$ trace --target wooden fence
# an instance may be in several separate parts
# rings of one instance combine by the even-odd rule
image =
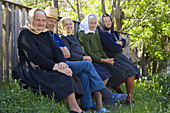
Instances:
[[[28,11],[32,8],[27,6],[26,6],[16,3],[6,0],[0,0],[0,84],[3,80],[7,82],[12,79],[11,78],[12,69],[16,66],[18,62],[17,49],[17,40],[19,33],[20,28],[26,24],[26,22]],[[127,45],[124,50],[124,53],[129,59],[130,55],[130,35],[124,33],[120,33],[122,37],[126,39],[127,41]],[[79,22],[79,21],[74,21],[74,30],[76,36],[77,34]],[[58,30],[58,28],[56,28],[56,33]],[[61,18],[60,16],[59,18]]]

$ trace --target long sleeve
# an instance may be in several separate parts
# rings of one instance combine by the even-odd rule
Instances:
[[[123,37],[120,41],[124,42],[123,43],[122,49],[123,48],[126,46],[126,41]],[[119,39],[119,34],[115,31],[114,32]]]
[[[54,40],[50,37],[50,35],[49,33],[47,37],[49,37],[48,40],[49,38],[49,42],[54,54],[55,62],[57,63],[61,62],[65,62],[64,56],[62,51],[57,45]],[[65,46],[64,43],[63,45]],[[61,41],[61,40],[60,39],[60,41]]]
[[[71,45],[70,46],[69,42],[68,38],[62,35],[61,37],[60,35],[61,40],[66,47],[67,47],[70,52],[70,58],[68,58],[68,60],[73,61],[82,61],[83,59],[83,55],[85,54],[80,54],[75,52],[74,49],[78,47],[72,48]],[[71,43],[71,42],[70,41],[70,43]]]
[[[18,39],[18,48],[22,50],[25,55],[27,59],[28,60],[32,62],[36,65],[40,65],[38,66],[48,69],[52,69],[55,63],[55,62],[49,59],[39,52],[39,50],[35,43],[33,39],[33,35],[32,37],[30,33],[32,32],[29,33],[28,30],[23,30],[23,32],[22,30]]]
[[[116,43],[112,38],[109,33],[104,32],[101,30],[98,31],[99,33],[102,45],[106,53],[106,51],[108,51],[114,53],[123,51],[122,50],[122,49],[121,45]]]
[[[78,38],[82,46],[82,47],[87,54],[87,55],[91,56],[92,60],[95,62],[100,62],[102,57],[104,58],[108,58],[107,57],[105,54],[102,48],[102,46],[100,46],[100,38],[95,35],[97,34],[91,34],[93,33],[89,34],[85,34],[82,30],[78,35]],[[101,52],[102,50],[103,52]]]

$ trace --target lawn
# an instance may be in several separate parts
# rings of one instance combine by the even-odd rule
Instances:
[[[111,105],[104,106],[112,112],[110,113],[170,113],[170,100],[169,102],[170,96],[170,76],[164,73],[162,74],[158,74],[148,78],[142,79],[136,81],[135,80],[133,93],[135,101],[135,105],[127,106],[124,104],[124,101]],[[0,113],[68,113],[68,107],[67,103],[55,103],[54,99],[51,99],[40,94],[41,95],[35,95],[28,89],[24,89],[20,87],[17,81],[10,81],[12,82],[4,83],[4,82],[0,84]],[[125,90],[124,86],[120,87],[125,91]]]

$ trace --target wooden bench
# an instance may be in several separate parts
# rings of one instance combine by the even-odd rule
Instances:
[[[16,66],[18,62],[17,49],[17,40],[19,33],[20,28],[26,24],[27,16],[29,10],[33,8],[26,6],[13,2],[6,0],[0,0],[0,84],[3,80],[8,82],[11,78],[12,69]],[[120,35],[124,38],[125,38],[127,42],[127,46],[124,49],[124,53],[129,59],[130,55],[130,35],[122,32],[120,32]],[[74,22],[74,32],[77,36],[78,26],[80,22],[75,20],[73,20]],[[56,29],[56,32],[58,32],[58,26]],[[60,19],[63,17],[59,17]]]

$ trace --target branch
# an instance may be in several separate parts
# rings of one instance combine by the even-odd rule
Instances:
[[[128,22],[124,28],[123,29],[123,30],[130,26],[129,24],[130,20],[132,17],[135,11],[137,6],[141,0],[138,0],[138,1],[132,13],[131,12],[131,17],[130,17]],[[135,14],[134,17],[136,18]]]
[[[86,0],[81,7],[82,8],[87,2]]]
[[[120,8],[123,6],[126,1],[127,0],[124,0],[122,4],[121,3]]]
[[[151,9],[154,7],[158,0],[156,0],[154,3],[152,1],[153,4],[149,11],[147,11],[149,8],[147,8],[147,10],[143,13],[141,17],[142,17],[142,19],[138,21],[137,19],[137,22],[134,23],[129,29],[126,30],[127,33],[128,31],[138,24],[140,22],[148,15],[149,12],[151,11]],[[145,14],[145,16],[143,16],[145,12],[147,12],[147,14]],[[150,7],[150,6],[149,6]],[[142,16],[143,16],[143,17]]]
[[[145,17],[144,19],[160,19],[161,18],[170,19],[170,17]],[[141,19],[143,18],[138,17],[140,18],[136,17],[138,18],[127,17],[123,19]]]
[[[66,0],[71,7],[76,14],[78,12],[76,10],[68,0]]]

